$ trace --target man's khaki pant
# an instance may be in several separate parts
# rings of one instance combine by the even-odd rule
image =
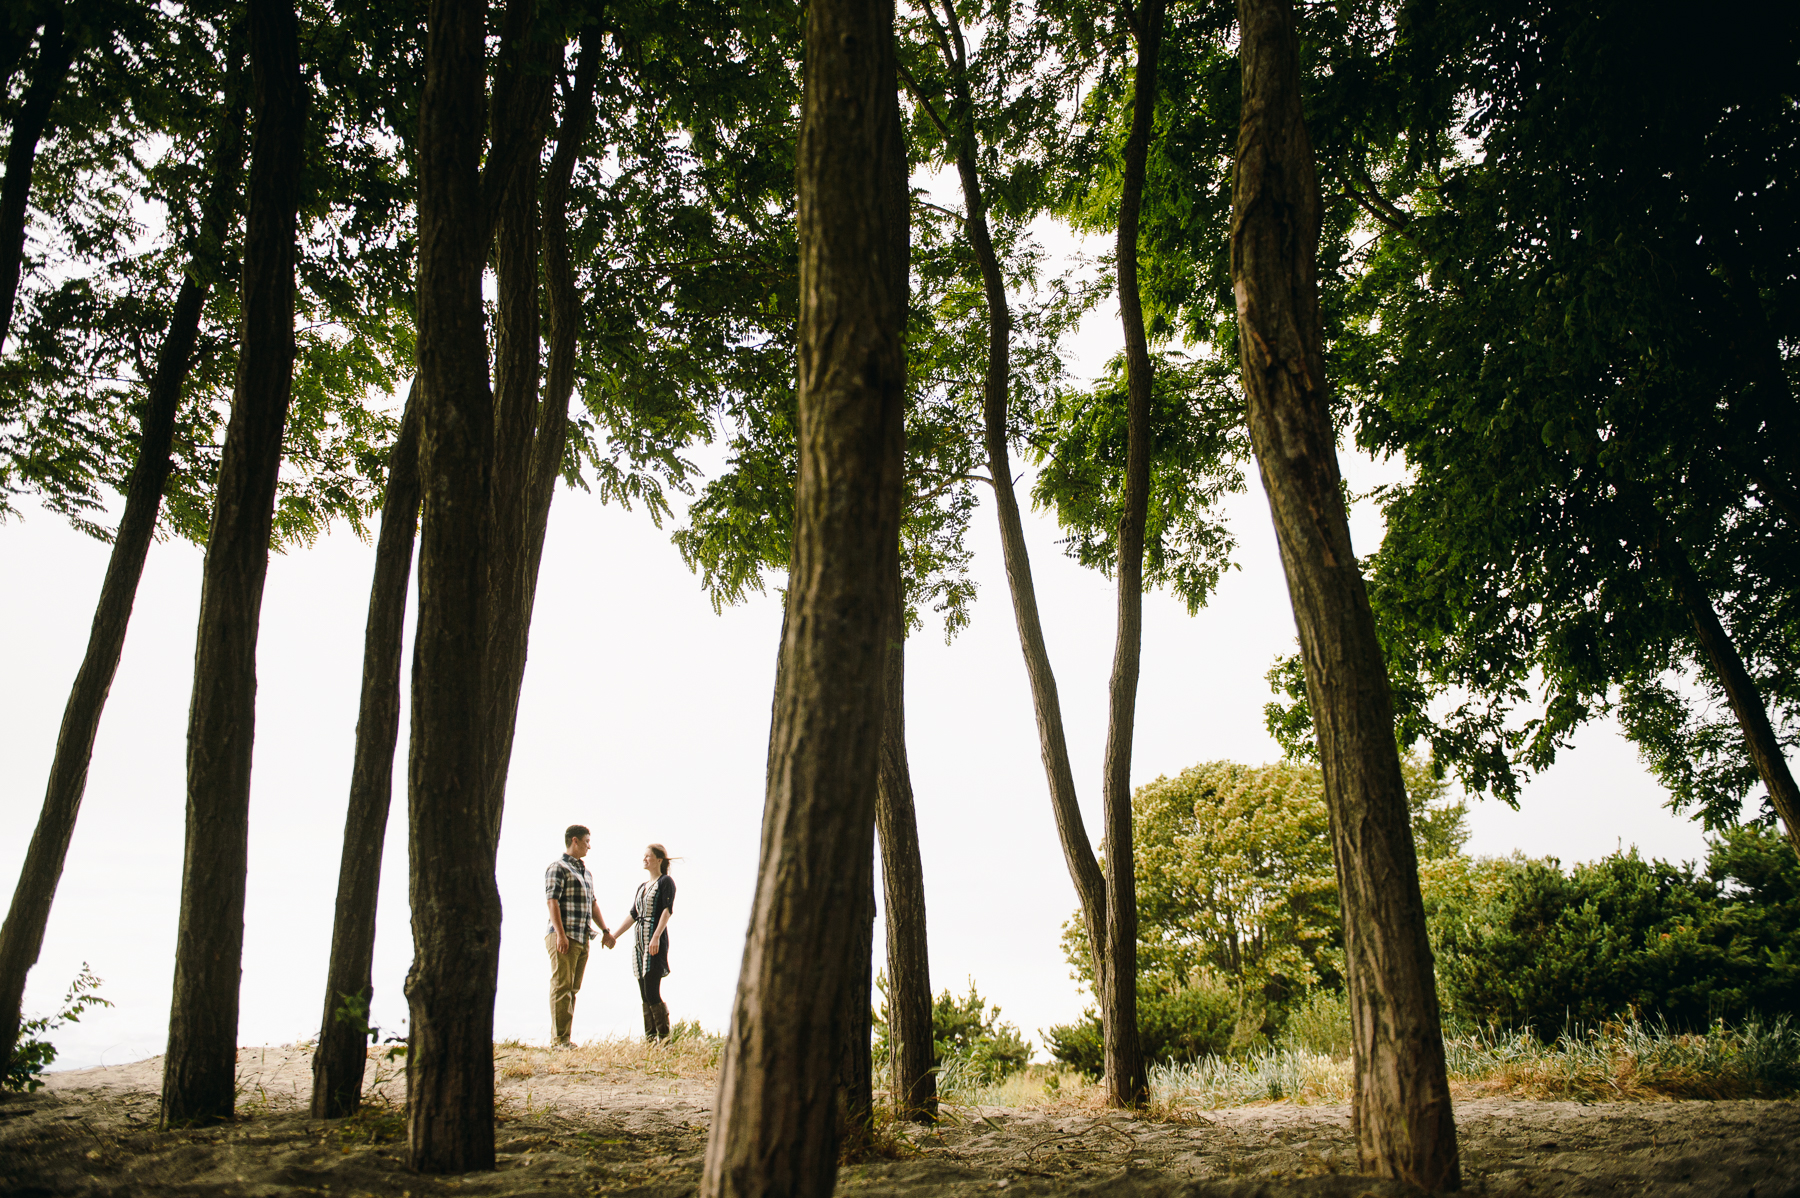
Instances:
[[[564,1045],[571,1043],[572,1019],[576,996],[581,986],[589,951],[589,944],[570,940],[567,953],[557,952],[555,933],[546,935],[546,945],[551,964],[550,1000],[553,1028],[553,1044]]]

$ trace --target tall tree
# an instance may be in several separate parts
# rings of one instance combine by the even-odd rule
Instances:
[[[884,716],[877,781],[876,820],[882,867],[893,1107],[898,1118],[928,1123],[936,1120],[937,1096],[923,866],[906,744],[904,691],[906,616],[903,579],[895,578],[889,607],[883,680]]]
[[[230,1118],[233,1108],[255,692],[255,649],[295,354],[294,313],[297,214],[305,129],[305,103],[299,68],[297,22],[288,0],[251,0],[246,24],[255,99],[241,300],[243,312],[238,371],[204,567],[189,733],[187,826],[173,998],[163,1084],[163,1117],[176,1122]]]
[[[388,493],[377,550],[365,643],[363,687],[322,1026],[314,1061],[313,1111],[316,1117],[340,1117],[359,1107],[366,1058],[362,1020],[350,1017],[358,1006],[366,1011],[372,996],[372,970],[381,852],[391,799],[392,762],[398,735],[400,668],[406,596],[420,505],[417,458],[419,397],[409,396],[401,432],[390,453]],[[562,462],[580,322],[566,232],[569,183],[591,125],[600,60],[597,35],[584,35],[581,56],[564,107],[555,150],[544,181],[544,270],[551,306],[550,359],[546,395],[533,419],[526,479],[515,502],[522,537],[519,563],[524,610],[517,623],[527,626],[551,495]],[[530,106],[543,100],[541,93],[521,115],[511,103],[495,113],[495,143],[508,144],[542,117]],[[535,350],[511,341],[512,375],[535,368]],[[529,154],[518,154],[514,188],[532,188],[537,173]],[[529,12],[515,5],[508,48],[530,35]],[[506,304],[513,311],[521,303],[520,264],[513,259]],[[514,210],[515,240],[532,236],[528,226]],[[488,174],[504,168],[513,155],[490,156]],[[540,87],[553,76],[547,62],[533,81]],[[522,681],[522,648],[511,675]],[[510,741],[510,721],[504,729],[488,728]]]
[[[241,83],[240,55],[234,53],[209,157],[211,185],[205,202],[203,224],[189,248],[190,256],[143,400],[137,457],[125,489],[125,504],[104,577],[87,648],[66,704],[41,811],[0,937],[0,1058],[11,1053],[27,974],[36,961],[85,789],[95,737],[121,653],[145,559],[156,529],[182,391],[200,331],[203,307],[223,265],[219,259],[235,216],[240,189],[245,90]]]
[[[350,790],[336,899],[323,1017],[313,1060],[312,1114],[316,1118],[341,1118],[360,1107],[367,1046],[366,1016],[373,998],[373,963],[381,860],[391,802],[393,765],[400,721],[400,679],[406,602],[421,501],[418,468],[420,404],[416,379],[390,454],[365,633],[363,665]]]
[[[420,608],[412,678],[412,729],[409,762],[409,872],[415,953],[406,988],[411,1014],[408,1072],[409,1163],[423,1173],[463,1172],[493,1167],[492,1004],[498,969],[500,902],[494,870],[497,838],[489,809],[483,721],[486,551],[493,420],[481,286],[487,240],[481,160],[483,142],[485,6],[472,0],[431,0],[419,140],[418,366],[423,398],[419,459],[424,512],[419,567]]]
[[[1323,218],[1314,160],[1303,117],[1298,37],[1288,0],[1239,0],[1242,112],[1233,185],[1232,272],[1237,300],[1240,350],[1252,440],[1270,502],[1301,645],[1324,779],[1341,901],[1355,1068],[1352,1111],[1361,1169],[1435,1190],[1459,1188],[1460,1173],[1433,972],[1385,666],[1361,573],[1351,547],[1322,349],[1315,257]]]
[[[835,1055],[816,1046],[840,1044],[844,988],[856,978],[858,889],[873,851],[874,806],[883,718],[883,646],[899,536],[904,440],[907,196],[896,88],[892,6],[886,0],[836,0],[808,5],[798,184],[800,291],[797,386],[799,458],[788,620],[771,740],[771,766],[758,883],[701,1187],[706,1195],[829,1195],[835,1182],[837,1128]]]
[[[915,97],[951,146],[964,196],[964,229],[980,271],[987,319],[985,366],[982,389],[983,437],[1001,534],[1002,552],[1032,696],[1053,813],[1067,866],[1079,898],[1096,965],[1097,989],[1104,991],[1110,967],[1105,915],[1106,883],[1082,818],[1068,752],[1056,683],[1043,634],[1010,459],[1011,341],[1013,322],[1004,276],[989,227],[988,206],[978,167],[974,125],[975,107],[969,76],[967,47],[954,6],[945,4],[942,17],[928,0],[926,7],[934,42],[949,76],[950,112],[940,115],[914,79]]]
[[[1372,599],[1400,692],[1402,723],[1475,788],[1515,797],[1520,775],[1546,767],[1581,722],[1613,710],[1679,808],[1694,807],[1711,827],[1734,824],[1758,783],[1799,849],[1800,796],[1787,762],[1800,705],[1800,599],[1794,587],[1795,365],[1775,348],[1800,331],[1800,290],[1794,286],[1800,158],[1792,103],[1800,20],[1786,10],[1768,10],[1740,53],[1685,38],[1672,10],[1609,4],[1580,9],[1519,5],[1457,7],[1399,37],[1384,74],[1438,99],[1480,155],[1452,156],[1422,180],[1369,178],[1355,184],[1380,232],[1357,297],[1363,334],[1345,360],[1368,448],[1405,454],[1416,476],[1389,496],[1387,537],[1371,568]],[[1465,695],[1454,708],[1433,701],[1453,689]]]
[[[76,34],[65,28],[64,5],[58,0],[51,0],[41,18],[35,19],[37,48],[25,94],[13,120],[6,156],[4,181],[0,181],[0,348],[4,345],[11,323],[22,264],[33,168],[40,142],[50,126],[52,109],[72,61]]]
[[[1148,1098],[1148,1084],[1137,1028],[1137,907],[1132,836],[1130,765],[1141,651],[1145,524],[1149,498],[1150,430],[1153,378],[1138,278],[1139,222],[1158,91],[1157,70],[1167,0],[1145,0],[1123,10],[1136,46],[1131,125],[1124,153],[1116,257],[1121,320],[1124,330],[1127,383],[1127,451],[1116,570],[1118,614],[1114,660],[1109,687],[1108,730],[1104,763],[1106,922],[1109,964],[1101,997],[1109,1098],[1118,1106],[1135,1106]]]

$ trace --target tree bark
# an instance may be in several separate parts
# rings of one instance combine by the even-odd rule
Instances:
[[[419,569],[420,608],[413,666],[409,791],[409,876],[415,955],[406,986],[411,1016],[408,1074],[409,1164],[419,1172],[446,1173],[490,1169],[494,1165],[492,1033],[501,915],[495,868],[496,845],[487,799],[483,705],[487,526],[494,423],[481,292],[488,228],[482,222],[480,159],[483,139],[484,5],[471,0],[430,0],[419,146],[418,379],[423,392],[420,433],[420,478],[424,506]]]
[[[904,600],[899,577],[893,583],[883,680],[885,695],[876,802],[876,819],[884,885],[889,1043],[893,1104],[896,1118],[929,1124],[936,1121],[937,1103],[932,1005],[923,868],[905,739],[904,689],[905,629]]]
[[[39,30],[38,48],[31,79],[13,123],[6,159],[6,175],[0,187],[0,348],[4,347],[14,309],[23,260],[31,179],[38,145],[49,126],[51,109],[70,67],[74,38],[65,35],[61,3],[51,4]]]
[[[366,1018],[373,995],[372,974],[381,863],[391,802],[393,766],[400,724],[400,685],[406,606],[420,506],[418,451],[421,398],[416,378],[405,406],[399,433],[389,455],[388,472],[366,625],[361,694],[322,1023],[313,1063],[312,1116],[333,1119],[354,1113],[360,1105],[367,1046],[365,1027],[338,1015],[350,998],[360,998]]]
[[[837,1047],[838,1134],[841,1154],[859,1160],[872,1144],[873,1113],[872,1045],[873,933],[875,913],[873,846],[860,859],[861,867],[849,891],[851,903],[851,947],[845,959],[845,978],[841,989],[840,1036]]]
[[[950,134],[956,141],[958,170],[965,201],[965,230],[982,276],[988,319],[988,349],[983,396],[984,436],[1010,594],[1027,672],[1052,810],[1065,860],[1080,903],[1094,965],[1096,997],[1106,992],[1109,959],[1106,926],[1106,884],[1082,818],[1068,753],[1058,691],[1044,637],[1010,464],[1008,403],[1010,387],[1010,307],[987,219],[987,205],[979,177],[973,127],[973,102],[966,76],[966,43],[953,5],[945,4],[941,22],[929,0],[927,4],[953,84],[955,105]]]
[[[568,202],[573,172],[580,158],[594,117],[594,99],[600,65],[600,35],[590,28],[582,33],[573,88],[562,118],[544,186],[544,267],[549,345],[544,398],[540,406],[526,499],[524,627],[529,626],[550,508],[565,454],[568,407],[574,387],[577,344],[581,330],[581,314],[568,237]]]
[[[26,977],[36,962],[84,793],[95,737],[121,654],[168,473],[174,428],[211,281],[220,268],[216,253],[227,232],[240,185],[244,95],[235,58],[228,75],[226,109],[210,161],[211,186],[203,210],[203,226],[177,296],[141,410],[139,451],[125,488],[126,500],[97,603],[86,652],[67,701],[40,814],[0,938],[0,1073],[14,1047]]]
[[[1129,15],[1138,53],[1134,79],[1132,120],[1124,155],[1116,259],[1127,372],[1127,458],[1116,567],[1117,619],[1114,661],[1109,687],[1108,731],[1104,763],[1106,923],[1109,963],[1106,988],[1101,992],[1103,1041],[1109,1101],[1116,1106],[1135,1107],[1148,1098],[1148,1083],[1138,1030],[1136,949],[1138,921],[1135,881],[1130,774],[1141,649],[1144,542],[1149,483],[1149,417],[1153,381],[1138,279],[1138,232],[1157,91],[1157,67],[1167,0],[1146,0]]]
[[[392,763],[398,735],[399,685],[406,596],[420,506],[418,452],[420,399],[416,379],[389,462],[389,477],[365,639],[363,694],[338,894],[338,902],[322,1027],[314,1062],[313,1117],[347,1116],[359,1107],[367,1051],[361,1027],[335,1016],[347,996],[360,993],[366,1006],[372,999],[372,968],[381,853],[391,801]],[[518,169],[525,159],[521,151],[490,160],[485,188],[497,172]],[[498,222],[499,204],[483,207],[482,221]],[[592,113],[592,71],[583,101]],[[518,13],[509,11],[509,28],[517,38]],[[542,520],[535,541],[541,546]]]
[[[290,0],[251,0],[247,16],[256,110],[243,263],[241,345],[232,408],[223,449],[203,576],[188,741],[188,795],[182,893],[169,1036],[163,1079],[163,1117],[170,1122],[222,1120],[232,1115],[256,683],[255,654],[273,511],[295,357],[294,310],[297,211],[304,144],[304,97],[299,72],[297,24]]]
[[[1791,847],[1800,854],[1800,793],[1756,683],[1747,670],[1706,591],[1695,574],[1683,548],[1669,540],[1661,554],[1695,630],[1696,636],[1726,695],[1745,738],[1747,749],[1768,791],[1769,798],[1782,822]]]
[[[485,655],[486,749],[488,803],[493,837],[498,838],[519,695],[526,659],[531,601],[526,591],[528,554],[529,492],[540,405],[541,318],[539,284],[541,229],[539,206],[540,162],[550,104],[554,52],[562,47],[532,29],[533,5],[510,5],[500,68],[495,81],[491,144],[521,146],[511,183],[502,195],[493,255],[497,292],[493,454],[486,539],[488,641]]]
[[[857,985],[858,894],[872,856],[877,765],[883,722],[882,658],[898,540],[903,462],[907,211],[890,0],[819,0],[807,8],[804,101],[797,173],[800,280],[797,399],[800,460],[782,680],[771,732],[771,772],[762,835],[758,886],[726,1049],[701,1189],[706,1198],[829,1195],[835,1182],[838,1121],[835,1055],[818,1047],[843,1043],[844,988]]]
[[[1303,122],[1297,35],[1287,0],[1238,0],[1243,107],[1233,180],[1232,270],[1251,435],[1272,511],[1301,644],[1326,793],[1341,901],[1354,1050],[1353,1121],[1362,1171],[1403,1179],[1430,1191],[1459,1188],[1460,1175],[1430,951],[1394,731],[1391,696],[1362,576],[1351,546],[1328,403],[1316,277],[1321,205],[1313,155]]]

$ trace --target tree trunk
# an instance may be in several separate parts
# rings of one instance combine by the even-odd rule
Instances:
[[[236,59],[228,75],[226,109],[209,167],[213,182],[203,210],[203,227],[179,290],[142,407],[139,451],[125,488],[126,501],[105,574],[86,651],[66,705],[43,804],[0,939],[0,1073],[14,1046],[26,978],[37,958],[83,796],[97,730],[121,654],[147,552],[154,537],[162,492],[168,475],[174,427],[211,280],[218,271],[217,248],[225,238],[240,185],[244,95]]]
[[[709,1198],[811,1198],[832,1193],[836,1173],[838,1072],[827,1046],[844,1042],[845,988],[857,985],[859,886],[868,886],[883,709],[882,662],[898,539],[902,479],[907,196],[896,88],[892,4],[887,0],[818,0],[807,8],[805,92],[797,174],[801,280],[797,377],[799,469],[783,675],[771,732],[771,771],[762,836],[758,886],[726,1049],[701,1190]]]
[[[1127,371],[1127,458],[1116,571],[1118,606],[1114,662],[1109,685],[1108,733],[1104,763],[1106,922],[1109,961],[1108,986],[1100,993],[1108,1099],[1115,1106],[1135,1107],[1148,1098],[1148,1085],[1138,1029],[1136,948],[1138,921],[1135,881],[1130,774],[1141,649],[1144,542],[1149,482],[1149,416],[1153,383],[1138,280],[1138,229],[1157,92],[1157,66],[1167,0],[1146,0],[1131,17],[1138,55],[1135,71],[1132,120],[1124,157],[1116,258]]]
[[[1749,674],[1704,588],[1696,577],[1684,549],[1670,541],[1662,555],[1703,650],[1726,695],[1745,738],[1747,749],[1768,791],[1769,799],[1781,820],[1791,847],[1800,854],[1800,794],[1756,682]]]
[[[1297,37],[1287,0],[1238,0],[1243,107],[1234,173],[1231,260],[1251,435],[1272,511],[1301,644],[1326,793],[1341,901],[1354,1050],[1353,1120],[1361,1171],[1403,1179],[1430,1191],[1459,1188],[1460,1174],[1433,974],[1383,656],[1351,543],[1340,485],[1323,361],[1315,257],[1322,220],[1312,149],[1303,125]]]
[[[541,322],[539,280],[541,233],[539,206],[540,163],[556,62],[551,53],[561,45],[536,35],[532,27],[533,5],[509,5],[500,69],[495,80],[491,143],[521,147],[511,182],[502,196],[492,258],[497,282],[497,303],[493,455],[486,534],[487,612],[485,750],[493,837],[498,838],[518,702],[526,658],[531,601],[526,592],[528,514],[530,481],[540,405]]]
[[[361,994],[366,1009],[372,998],[372,966],[381,854],[391,799],[392,763],[398,735],[400,659],[403,645],[405,602],[420,507],[418,452],[420,399],[416,379],[389,462],[389,475],[365,640],[363,695],[338,895],[338,904],[319,1047],[314,1056],[313,1116],[323,1118],[346,1116],[358,1109],[367,1054],[362,1027],[336,1017],[347,996]],[[519,167],[524,155],[507,153],[502,164],[490,160],[489,174]],[[483,208],[482,221],[499,221],[499,207]],[[515,38],[518,13],[508,11]],[[585,95],[591,109],[591,82]]]
[[[372,1000],[372,972],[381,863],[391,802],[393,766],[400,720],[400,684],[406,605],[420,505],[418,450],[421,399],[416,378],[406,403],[399,433],[389,453],[388,472],[365,634],[362,685],[323,1016],[313,1063],[312,1116],[338,1119],[359,1109],[368,1043],[362,1021],[339,1017],[349,999],[360,998],[365,1018]]]
[[[529,627],[551,503],[565,457],[568,406],[574,389],[576,351],[581,328],[581,315],[568,238],[568,198],[573,174],[594,118],[594,98],[601,59],[598,33],[591,27],[582,34],[573,88],[563,115],[544,185],[544,267],[549,348],[543,401],[540,405],[526,500],[525,627]]]
[[[893,1104],[896,1118],[924,1123],[936,1122],[937,1098],[925,893],[917,823],[906,747],[904,705],[905,616],[901,582],[897,576],[892,587],[884,676],[884,712],[876,802],[876,818],[884,883],[888,1017]]]
[[[485,544],[494,423],[481,287],[489,227],[482,220],[480,161],[483,139],[485,6],[472,0],[430,0],[419,148],[418,378],[421,387],[420,476],[424,507],[419,570],[420,607],[412,679],[412,723],[409,759],[409,876],[415,955],[406,986],[411,1016],[408,1074],[409,1164],[419,1172],[447,1173],[489,1169],[494,1165],[492,1031],[501,917],[484,755]]]
[[[849,893],[852,904],[851,948],[845,959],[845,980],[841,990],[840,1037],[837,1045],[838,1129],[841,1154],[859,1160],[872,1144],[873,1113],[871,996],[873,988],[873,929],[876,910],[873,859],[875,846],[871,844]]]
[[[50,111],[70,66],[74,38],[65,35],[61,3],[52,3],[39,31],[38,50],[30,81],[14,120],[7,152],[5,178],[0,187],[0,348],[3,348],[13,314],[23,259],[31,179],[38,145],[49,126]]]
[[[1029,682],[1052,809],[1066,864],[1080,902],[1094,966],[1096,997],[1106,993],[1109,959],[1106,926],[1106,884],[1083,821],[1070,765],[1057,687],[1044,639],[1021,516],[1013,486],[1009,447],[1010,334],[1012,323],[1004,280],[991,239],[975,150],[972,101],[964,68],[966,47],[954,6],[945,4],[939,37],[954,85],[957,108],[953,113],[959,174],[965,199],[965,229],[981,273],[988,316],[988,353],[984,382],[984,436],[1007,576]]]
[[[241,345],[231,413],[216,488],[214,513],[204,565],[188,741],[188,794],[183,879],[168,1046],[163,1079],[163,1117],[172,1123],[229,1119],[233,1110],[256,678],[255,651],[295,349],[293,329],[297,212],[304,145],[304,98],[299,71],[297,24],[290,0],[252,0],[248,10],[248,33],[256,102],[243,267]]]

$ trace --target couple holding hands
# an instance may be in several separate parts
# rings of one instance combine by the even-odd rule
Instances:
[[[590,849],[590,830],[582,825],[570,825],[565,832],[565,852],[545,870],[545,892],[550,919],[546,940],[552,971],[550,993],[554,1047],[569,1047],[575,999],[581,985],[594,932],[590,920],[599,925],[601,944],[610,950],[625,929],[609,929],[595,898],[593,878],[582,860]],[[676,887],[669,873],[670,859],[662,844],[648,844],[642,863],[650,878],[638,886],[629,920],[634,927],[633,970],[640,989],[646,1039],[665,1040],[670,1036],[669,1012],[660,995],[661,978],[669,972],[667,926],[671,918]]]

